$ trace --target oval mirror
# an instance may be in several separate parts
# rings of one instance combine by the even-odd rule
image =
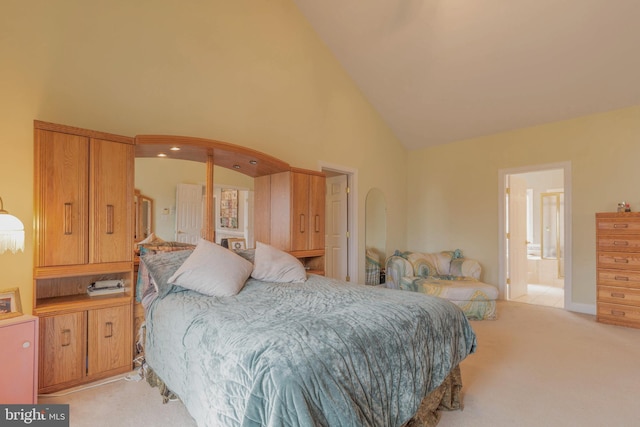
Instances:
[[[365,244],[366,250],[365,257],[365,285],[378,285],[384,283],[383,271],[386,257],[386,240],[387,226],[386,203],[384,195],[380,189],[373,188],[367,193],[365,207]]]

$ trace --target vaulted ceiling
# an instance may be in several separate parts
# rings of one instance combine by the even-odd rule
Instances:
[[[294,0],[311,25],[406,148],[413,149],[496,133],[640,104],[640,0]]]

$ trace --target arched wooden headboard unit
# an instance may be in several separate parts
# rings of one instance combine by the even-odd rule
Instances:
[[[271,156],[255,150],[221,141],[192,137],[157,135],[139,135],[135,137],[136,143],[136,157],[157,157],[161,152],[170,158],[195,161],[207,163],[212,155],[214,165],[231,169],[252,177],[257,177],[291,170],[289,164]],[[179,151],[174,150],[179,147]]]
[[[231,169],[252,177],[257,177],[292,170],[289,164],[271,156],[252,149],[220,141],[200,138],[164,135],[139,135],[135,137],[136,143],[136,157],[158,157],[159,153],[169,158],[202,162],[207,164],[206,190],[205,201],[205,215],[206,219],[202,237],[211,241],[215,241],[215,233],[214,222],[215,210],[213,198],[214,188],[214,165]]]

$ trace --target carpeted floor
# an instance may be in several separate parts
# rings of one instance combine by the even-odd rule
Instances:
[[[640,394],[640,330],[599,324],[593,316],[571,313],[555,308],[510,302],[500,302],[498,308],[499,320],[472,322],[479,343],[477,352],[466,359],[462,364],[464,411],[444,412],[438,427],[535,427],[541,426],[622,427],[640,426],[640,405],[636,402]],[[158,427],[196,426],[194,421],[179,401],[163,404],[157,389],[150,388],[145,381],[128,381],[122,377],[106,384],[56,397],[40,397],[39,403],[69,403],[71,427],[131,426],[150,425]]]
[[[592,427],[617,426],[640,426],[640,405],[636,404],[640,393],[640,330],[600,324],[595,321],[595,316],[576,314],[559,309],[512,302],[501,302],[498,308],[499,319],[494,322],[472,322],[478,338],[478,350],[461,364],[465,407],[463,411],[444,413],[438,427],[493,427],[497,426],[540,427],[564,427],[569,426]]]

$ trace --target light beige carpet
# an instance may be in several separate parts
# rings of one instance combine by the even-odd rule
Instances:
[[[462,363],[464,411],[444,412],[439,427],[510,427],[545,426],[628,427],[640,425],[640,330],[597,324],[594,317],[567,312],[560,309],[501,301],[498,306],[499,319],[495,321],[474,321],[473,325],[478,337],[478,350]],[[157,427],[196,426],[194,421],[179,401],[162,404],[158,391],[145,383],[118,379],[110,383],[58,397],[40,397],[39,403],[69,403],[71,427],[132,426],[151,425]]]
[[[576,314],[559,309],[511,302],[500,302],[498,308],[499,320],[492,322],[472,322],[478,338],[478,350],[461,363],[464,411],[443,413],[439,427],[551,426],[609,427],[640,426],[640,330],[600,324],[595,321],[595,316]]]

